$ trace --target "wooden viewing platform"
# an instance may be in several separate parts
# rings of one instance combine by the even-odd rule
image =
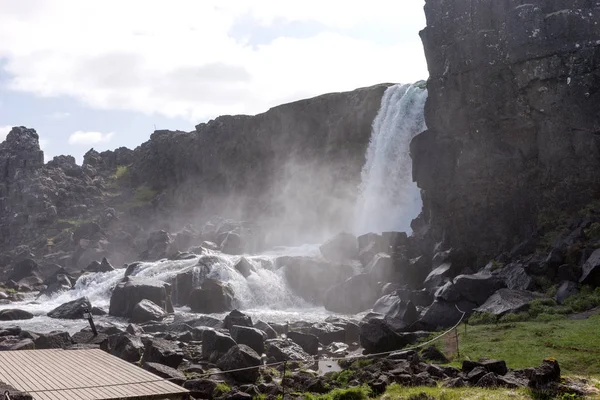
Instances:
[[[98,349],[65,350],[57,349],[40,350],[0,351],[0,380],[23,392],[29,393],[36,400],[85,400],[118,399],[187,399],[189,392],[180,386],[159,377],[139,367]]]

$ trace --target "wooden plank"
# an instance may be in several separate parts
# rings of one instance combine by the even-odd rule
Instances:
[[[103,400],[124,398],[131,399],[146,397],[155,398],[180,397],[190,392],[185,389],[136,366],[98,349],[72,350],[51,349],[47,350],[0,351],[0,379],[22,391],[29,391],[35,400]]]

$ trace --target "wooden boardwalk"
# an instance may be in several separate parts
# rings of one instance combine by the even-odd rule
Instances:
[[[89,400],[112,399],[186,399],[188,394],[187,390],[171,382],[165,380],[132,364],[98,349],[66,350],[52,349],[43,350],[0,351],[0,380],[21,391],[30,393],[33,398],[39,400]]]

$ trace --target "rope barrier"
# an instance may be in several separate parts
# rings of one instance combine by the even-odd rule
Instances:
[[[334,361],[351,360],[361,358],[372,358],[391,354],[400,351],[406,351],[415,350],[428,345],[440,339],[458,327],[465,317],[466,313],[455,306],[458,311],[462,314],[458,322],[451,328],[439,335],[428,341],[412,347],[383,352],[364,355],[356,355],[344,357],[322,358],[317,358],[309,364],[314,364],[320,361]],[[174,380],[178,380],[180,378],[162,378],[160,379],[127,383],[120,383],[68,388],[50,389],[23,391],[26,393],[38,393],[58,391],[89,389],[108,387],[123,386],[139,384],[155,383]],[[209,372],[197,375],[198,378],[203,378],[215,375],[244,371],[263,367],[271,367],[284,365],[284,370],[282,380],[282,384],[285,377],[285,367],[289,361],[284,361],[266,364],[262,364],[258,366],[246,367],[223,371]],[[8,391],[4,393],[5,399],[10,399]]]

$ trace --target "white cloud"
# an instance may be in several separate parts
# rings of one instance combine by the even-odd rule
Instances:
[[[54,112],[50,114],[49,113],[48,118],[49,118],[57,120],[62,120],[67,118],[70,117],[71,114],[68,112]]]
[[[205,117],[228,113],[257,113],[275,105],[283,99],[291,100],[333,91],[348,90],[381,82],[408,82],[426,78],[427,72],[418,32],[425,24],[422,8],[425,0],[318,1],[242,0],[180,0],[176,3],[159,0],[106,0],[102,2],[82,2],[78,0],[55,0],[51,2],[40,0],[0,0],[0,58],[4,58],[11,89],[43,96],[71,96],[95,108],[130,110],[173,117],[180,116],[195,122]],[[244,32],[266,32],[268,38],[254,42],[252,37],[233,37],[231,32],[241,24],[250,24]],[[302,35],[295,27],[283,30],[277,28],[286,23],[307,24],[319,27],[317,31]]]
[[[107,133],[96,132],[90,131],[77,131],[69,136],[68,143],[72,145],[92,145],[100,143],[105,143],[109,142],[113,138],[114,134],[113,132]]]
[[[6,137],[12,128],[14,126],[8,125],[3,125],[5,126],[0,126],[0,142],[3,142],[6,138]]]

